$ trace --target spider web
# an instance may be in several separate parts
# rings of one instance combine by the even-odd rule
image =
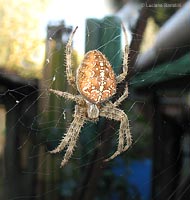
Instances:
[[[122,106],[130,120],[130,126],[133,137],[133,144],[129,150],[117,158],[105,165],[103,164],[97,167],[96,163],[100,164],[105,155],[100,152],[100,157],[96,156],[100,146],[105,146],[108,142],[109,147],[107,157],[117,149],[119,123],[102,121],[98,125],[90,122],[87,122],[82,129],[75,151],[64,169],[58,169],[65,152],[55,155],[51,155],[48,151],[58,144],[59,139],[66,133],[68,127],[72,121],[72,117],[74,110],[74,104],[57,97],[53,99],[56,101],[56,108],[51,103],[52,97],[46,89],[55,88],[57,80],[63,77],[63,85],[57,85],[61,88],[66,84],[66,90],[75,93],[72,89],[67,86],[64,66],[59,62],[55,62],[54,71],[49,77],[45,77],[37,91],[38,95],[25,107],[21,115],[17,116],[16,122],[9,128],[13,130],[20,124],[27,130],[26,135],[21,138],[15,151],[21,155],[22,175],[31,175],[36,177],[37,181],[38,193],[27,196],[19,194],[9,199],[48,199],[48,195],[58,200],[60,196],[69,199],[73,198],[74,194],[77,194],[79,199],[86,192],[89,196],[95,189],[89,187],[91,180],[88,173],[92,176],[93,167],[96,166],[98,181],[95,180],[96,187],[98,188],[97,199],[119,199],[120,191],[124,193],[125,197],[131,199],[150,199],[150,193],[143,197],[141,193],[130,181],[127,177],[132,178],[135,172],[133,161],[142,160],[141,164],[148,163],[149,166],[148,177],[141,182],[141,187],[145,189],[151,185],[153,181],[163,175],[168,173],[173,166],[179,161],[180,155],[166,168],[160,172],[157,176],[150,177],[152,164],[152,152],[149,152],[153,145],[152,134],[151,136],[155,111],[153,107],[147,115],[143,115],[148,107],[149,99],[141,96],[136,96],[131,89],[137,82],[129,82],[129,90],[131,92],[128,98]],[[25,100],[32,98],[33,94],[26,94],[21,90],[33,85],[29,82],[24,86],[18,87],[12,90],[6,90],[0,97],[7,95],[15,102],[7,111],[2,105],[0,117],[2,124],[2,129],[5,129],[6,116],[15,110]],[[60,31],[59,27],[55,29],[48,37],[47,46],[47,54],[44,66],[47,69],[53,57],[59,56],[62,49],[62,45],[57,45],[55,51],[51,52],[51,47],[54,35]],[[165,186],[160,189],[160,193],[164,192],[176,179],[180,174],[182,186],[184,182],[184,178],[190,173],[186,170],[190,162],[186,155],[183,161],[183,167],[179,171]],[[27,125],[24,118],[37,102],[39,102],[39,111],[32,118],[32,122]],[[189,137],[186,132],[180,142],[184,144],[180,149],[180,153],[189,154]],[[185,96],[188,92],[189,85],[186,85],[178,91],[180,97]],[[151,69],[153,73],[141,79],[142,83],[154,76],[154,64]],[[87,44],[89,38],[96,33],[87,26]],[[33,169],[28,168],[27,163],[33,163],[35,159],[38,163],[37,167]],[[1,133],[1,140],[2,146],[0,149],[2,155],[5,142],[5,136]],[[107,130],[113,130],[114,134],[106,135],[109,138],[103,138],[103,134]],[[123,51],[122,47],[116,54],[114,59],[120,56]],[[176,53],[181,47],[175,47],[176,51],[172,55],[171,60],[174,58]],[[112,21],[108,21],[109,26],[116,28]],[[107,43],[98,47],[99,49],[104,48]],[[141,75],[141,72],[137,72],[134,77]],[[169,199],[172,199],[172,195],[178,191],[174,190]],[[2,180],[1,184],[2,188],[6,185]],[[80,39],[76,32],[75,40]],[[94,26],[96,29],[99,25],[94,22]],[[184,74],[177,73],[178,78]],[[118,37],[115,37],[110,43],[115,41]],[[17,99],[17,94],[22,97]],[[156,84],[156,80],[150,84]],[[37,139],[34,141],[34,134]],[[75,62],[80,62],[80,58]],[[139,50],[134,52],[138,54]],[[119,96],[123,93],[121,91]]]

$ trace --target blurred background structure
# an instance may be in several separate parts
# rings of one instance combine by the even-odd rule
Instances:
[[[190,125],[190,14],[190,1],[160,0],[156,2],[152,0],[144,1],[115,0],[86,1],[61,1],[56,0],[24,1],[8,0],[6,4],[0,0],[1,27],[0,40],[0,122],[0,199],[33,199],[96,200],[122,200],[126,199],[135,200],[165,199],[184,200],[189,199],[190,193],[190,139],[189,135]],[[73,42],[73,68],[77,68],[85,52],[95,48],[103,52],[110,61],[116,74],[121,72],[124,42],[121,27],[121,20],[125,24],[130,45],[129,62],[129,73],[125,81],[119,85],[116,97],[120,96],[126,83],[129,83],[129,98],[121,106],[128,116],[133,137],[133,145],[129,150],[108,163],[103,163],[104,158],[113,152],[116,148],[117,143],[118,123],[102,119],[97,124],[87,123],[83,128],[74,154],[64,169],[59,168],[64,153],[52,155],[48,152],[57,145],[72,120],[74,104],[47,92],[49,88],[76,93],[75,89],[68,87],[65,76],[65,45],[74,26],[79,26]]]

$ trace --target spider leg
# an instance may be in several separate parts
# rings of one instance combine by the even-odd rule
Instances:
[[[69,159],[72,155],[74,150],[74,148],[76,145],[76,144],[79,134],[81,127],[77,127],[75,128],[79,130],[75,130],[74,133],[76,133],[72,135],[70,139],[70,141],[68,147],[64,156],[64,158],[61,163],[61,167],[62,167],[67,163]]]
[[[128,96],[128,86],[127,83],[124,91],[122,95],[123,96],[121,96],[113,103],[115,107],[119,106],[123,100],[124,101]]]
[[[76,102],[79,104],[82,104],[84,102],[83,98],[79,95],[74,95],[67,92],[63,92],[58,90],[49,89],[49,92],[53,93],[57,95]]]
[[[54,150],[50,151],[50,153],[57,153],[61,151],[67,146],[68,146],[63,160],[61,163],[61,167],[63,167],[67,162],[71,156],[73,152],[74,148],[76,144],[77,139],[79,135],[81,128],[82,127],[84,123],[86,118],[85,116],[84,109],[83,109],[79,106],[76,105],[75,108],[75,112],[73,121],[70,126],[67,133],[63,138],[60,143]]]
[[[108,158],[104,160],[106,161],[110,161],[111,160],[123,152],[127,150],[130,146],[132,142],[132,139],[129,127],[129,121],[127,116],[123,111],[119,109],[114,107],[115,106],[107,106],[103,108],[102,108],[100,112],[100,116],[115,120],[120,121],[119,138],[117,151],[112,155]]]
[[[124,55],[123,56],[123,71],[120,75],[119,74],[116,78],[117,83],[118,83],[122,82],[125,78],[128,72],[128,61],[129,47],[128,43],[127,34],[124,24],[122,22],[121,26],[122,24],[122,27],[125,39]]]
[[[78,27],[76,27],[71,34],[69,38],[68,42],[66,46],[66,71],[67,79],[68,83],[74,87],[74,88],[76,87],[75,82],[75,76],[73,75],[72,66],[72,43],[73,37]]]

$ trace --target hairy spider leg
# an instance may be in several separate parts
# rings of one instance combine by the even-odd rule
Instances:
[[[74,118],[68,130],[66,135],[63,138],[60,143],[54,150],[50,151],[50,153],[57,153],[61,151],[67,146],[66,153],[65,153],[63,161],[61,163],[61,167],[62,167],[66,164],[73,153],[74,148],[76,145],[77,140],[81,129],[86,119],[85,114],[85,109],[77,105],[75,107],[75,111]]]
[[[64,99],[68,99],[76,102],[79,104],[83,104],[84,102],[83,98],[79,95],[74,95],[67,92],[63,92],[58,90],[49,89],[49,92],[53,93],[57,95],[66,98]]]
[[[125,89],[123,93],[113,104],[115,107],[119,106],[122,102],[123,101],[128,97],[128,85],[127,83]]]
[[[100,111],[100,116],[104,117],[118,121],[120,121],[119,138],[117,151],[111,156],[109,158],[105,159],[106,162],[111,160],[123,152],[127,150],[130,146],[132,142],[131,134],[130,132],[129,125],[129,121],[127,115],[121,110],[115,107],[111,106],[106,106],[108,107],[103,107]]]
[[[128,72],[128,61],[129,47],[128,43],[127,34],[125,27],[123,23],[121,23],[121,24],[123,30],[125,41],[124,53],[123,58],[123,72],[121,74],[116,77],[117,84],[123,81],[125,78]]]
[[[72,45],[73,37],[78,27],[78,25],[72,32],[67,43],[66,48],[66,74],[68,83],[74,87],[75,88],[76,88],[75,77],[73,74],[72,65]]]

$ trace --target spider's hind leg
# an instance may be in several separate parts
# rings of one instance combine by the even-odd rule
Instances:
[[[113,103],[115,107],[119,106],[128,96],[129,92],[128,94],[128,84],[126,84],[123,94]]]
[[[71,85],[75,88],[76,88],[75,79],[75,77],[73,73],[72,66],[72,43],[73,37],[78,27],[76,27],[72,32],[69,38],[68,42],[66,46],[66,70],[67,80],[70,85]]]
[[[125,78],[128,72],[128,61],[129,47],[128,43],[127,34],[124,24],[122,22],[122,27],[125,39],[125,44],[123,56],[123,72],[119,75],[116,77],[117,84],[118,83],[122,82]]]
[[[132,142],[132,139],[129,127],[129,123],[127,115],[121,110],[112,106],[107,106],[103,108],[102,108],[100,112],[100,116],[104,117],[118,121],[120,121],[119,138],[118,147],[115,153],[111,156],[104,161],[109,161],[111,160],[123,152],[127,150],[130,146]]]

